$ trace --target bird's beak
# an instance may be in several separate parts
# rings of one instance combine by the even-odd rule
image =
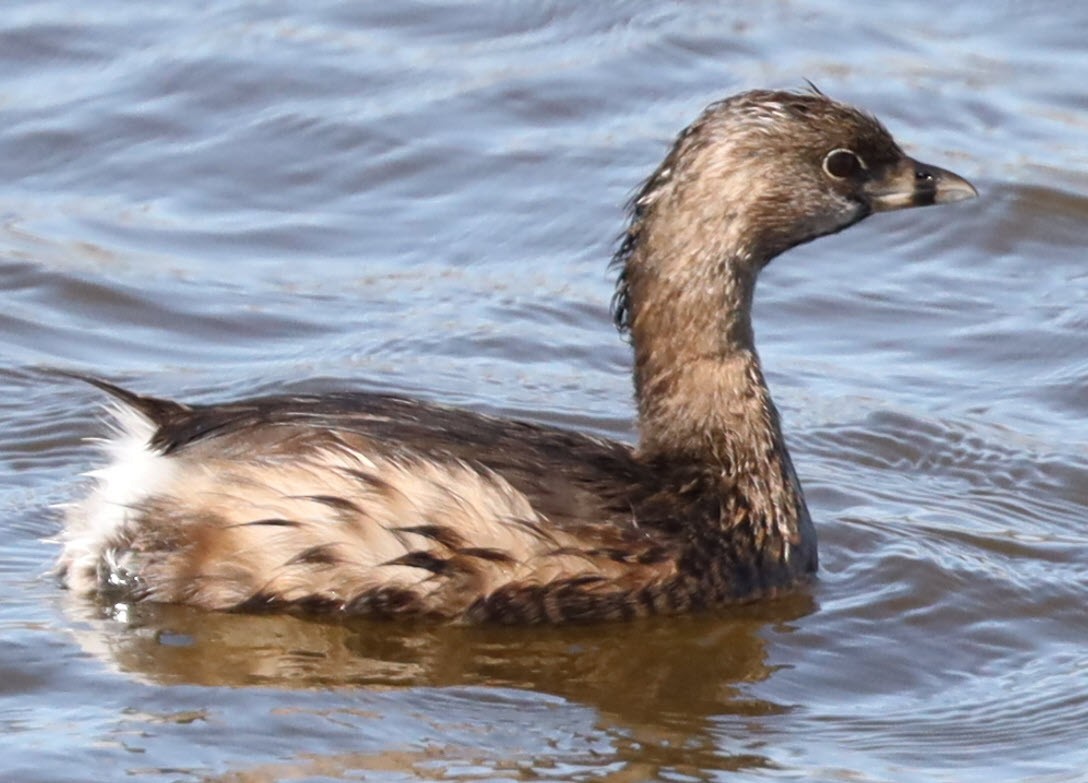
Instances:
[[[940,204],[953,203],[978,197],[978,190],[965,179],[951,172],[933,165],[925,164],[904,156],[899,163],[889,166],[878,176],[868,182],[865,188],[872,210],[877,212]]]

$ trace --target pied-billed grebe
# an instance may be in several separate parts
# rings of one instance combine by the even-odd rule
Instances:
[[[111,464],[96,472],[92,494],[69,510],[59,570],[73,591],[119,591],[126,599],[184,603],[212,609],[286,610],[528,623],[617,618],[687,611],[776,593],[806,580],[817,568],[816,536],[755,351],[750,316],[757,274],[772,258],[795,245],[844,229],[874,212],[960,201],[978,194],[964,178],[907,157],[878,120],[822,95],[753,90],[710,105],[682,134],[632,202],[630,222],[614,260],[620,272],[613,312],[634,346],[640,441],[636,448],[578,433],[371,393],[274,396],[218,405],[192,406],[144,397],[92,379],[116,399],[116,432],[103,445]]]

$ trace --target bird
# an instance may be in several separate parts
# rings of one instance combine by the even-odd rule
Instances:
[[[82,378],[110,395],[111,429],[100,441],[104,465],[91,473],[86,494],[66,509],[56,570],[63,584],[77,594],[120,600],[192,605],[206,610],[426,619],[452,623],[546,624],[623,620],[650,615],[687,613],[778,596],[808,585],[818,570],[817,537],[755,347],[751,307],[759,273],[773,258],[796,246],[850,227],[873,213],[964,201],[979,194],[965,178],[909,157],[875,116],[812,90],[750,90],[710,104],[675,140],[663,161],[635,192],[611,263],[618,275],[611,313],[632,347],[638,438],[634,445],[544,424],[502,418],[384,393],[279,394],[216,404],[188,404],[141,395],[95,377]]]

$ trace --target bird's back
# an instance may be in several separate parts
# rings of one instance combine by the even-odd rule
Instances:
[[[367,393],[268,397],[225,405],[191,407],[136,395],[99,382],[120,401],[119,432],[107,445],[113,463],[98,473],[98,490],[70,511],[68,541],[62,567],[73,587],[93,589],[111,586],[141,598],[221,609],[289,608],[375,614],[417,614],[448,618],[536,621],[621,617],[689,609],[697,591],[682,563],[689,539],[684,518],[705,511],[708,499],[697,490],[698,476],[677,477],[640,461],[628,445],[531,423],[511,421],[395,397]]]

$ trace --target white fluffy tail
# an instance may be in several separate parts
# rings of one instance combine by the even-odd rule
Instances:
[[[150,445],[157,428],[155,424],[137,409],[118,401],[108,405],[110,435],[106,437],[89,439],[99,446],[107,464],[85,474],[94,481],[90,494],[67,509],[62,537],[63,549],[58,562],[58,571],[72,590],[82,593],[93,592],[125,572],[125,545],[134,508],[170,481],[173,466],[168,458]]]

